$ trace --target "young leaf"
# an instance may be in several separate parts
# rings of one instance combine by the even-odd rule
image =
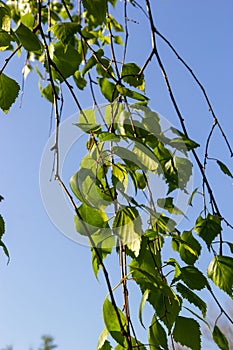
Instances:
[[[212,260],[209,265],[207,270],[207,274],[218,287],[223,290],[231,296],[232,296],[233,278],[233,259],[232,257],[216,255]]]
[[[101,228],[108,228],[108,219],[105,212],[101,210],[96,209],[87,205],[87,204],[83,203],[78,209],[79,212],[82,218],[82,221],[76,214],[74,219],[75,223],[75,227],[76,229],[80,234],[87,235],[87,232],[85,228],[86,227],[88,231],[92,234],[97,231]]]
[[[222,231],[220,218],[216,215],[214,215],[208,214],[207,218],[203,219],[200,215],[196,221],[194,229],[205,242],[206,243],[208,248],[210,249],[211,244],[215,238],[221,231],[221,229]]]
[[[175,341],[194,350],[200,350],[201,348],[201,337],[200,326],[198,322],[193,319],[180,316],[178,316],[175,325],[173,332],[173,336]]]
[[[109,102],[113,102],[118,96],[118,92],[116,88],[116,85],[108,80],[107,78],[98,78],[98,83],[100,87],[101,91],[103,95]]]
[[[106,298],[103,305],[103,314],[104,322],[108,331],[111,335],[116,341],[118,343],[124,347],[126,344],[126,340],[124,336],[122,334],[122,330],[120,326],[116,311],[114,307],[110,301]],[[118,308],[117,307],[119,318],[120,316],[121,323],[123,327],[125,327],[126,321],[125,316],[122,311]]]
[[[141,165],[142,170],[146,171],[149,170],[153,172],[154,172],[157,170],[158,166],[158,162],[154,154],[150,149],[150,148],[145,145],[143,145],[139,143],[138,143],[134,146],[133,151],[133,153],[135,153],[137,157],[138,161]]]
[[[179,136],[179,138],[175,138],[170,141],[169,144],[173,147],[177,148],[179,150],[184,152],[184,153],[200,146],[199,144],[192,140],[188,138],[181,132],[177,129],[173,127],[171,127],[171,131],[175,134]]]
[[[137,88],[143,91],[145,90],[145,85],[144,76],[142,73],[139,77],[139,73],[141,69],[134,63],[127,63],[123,65],[122,70],[122,79],[127,83],[132,86]]]
[[[0,107],[3,111],[4,113],[8,113],[9,110],[11,106],[15,101],[18,95],[20,88],[17,82],[14,80],[10,78],[3,73],[0,76]]]
[[[215,325],[214,328],[212,336],[213,336],[213,339],[218,346],[221,350],[230,350],[229,348],[229,344],[225,336],[221,331],[217,325]]]
[[[54,103],[54,92],[51,84],[49,84],[44,88],[43,89],[41,85],[39,86],[40,90],[41,93],[43,97],[44,97],[49,101],[52,103]],[[59,93],[59,89],[56,85],[55,87],[56,95],[60,94]]]
[[[114,232],[121,240],[123,244],[126,244],[129,249],[134,252],[137,257],[139,253],[142,233],[142,224],[140,215],[135,207],[125,207],[117,211],[113,223],[113,228]]]
[[[109,332],[108,332],[107,328],[104,328],[99,337],[98,341],[97,350],[103,350],[107,340]],[[111,349],[111,348],[112,347],[108,348]],[[107,347],[106,349],[107,350]]]
[[[153,316],[152,320],[151,325],[149,328],[148,336],[149,344],[151,350],[157,349],[161,349],[168,350],[167,335],[164,329],[155,317]]]
[[[145,327],[142,320],[142,312],[144,307],[149,295],[150,292],[147,288],[143,294],[140,304],[139,311],[139,318],[140,322],[143,327],[144,329]]]
[[[228,175],[229,177],[233,178],[233,175],[232,174],[228,168],[225,164],[218,160],[217,159],[217,163],[224,174]]]
[[[161,208],[168,210],[168,212],[173,214],[180,215],[184,215],[184,213],[178,208],[173,204],[173,199],[175,198],[169,197],[165,198],[159,198],[157,201],[157,205]]]
[[[78,123],[74,125],[76,125],[82,130],[87,133],[90,133],[98,130],[102,127],[96,122],[96,117],[95,110],[86,110],[79,114]]]
[[[87,83],[87,82],[81,75],[80,71],[76,71],[73,76],[74,81],[77,87],[81,90],[83,90],[85,87]]]
[[[144,95],[137,92],[133,90],[131,90],[125,87],[118,85],[116,85],[116,87],[121,96],[126,96],[136,100],[141,101],[147,103],[148,103],[149,98]]]
[[[81,30],[81,26],[77,23],[71,22],[65,22],[63,23],[54,25],[48,30],[51,30],[56,37],[65,45],[69,43],[73,38],[76,33]]]
[[[206,317],[207,306],[205,302],[197,295],[191,290],[181,283],[177,283],[176,288],[178,293],[179,292],[182,296],[182,297],[186,299],[191,303],[198,307],[200,311],[201,311],[204,318]]]
[[[95,56],[93,55],[91,56],[84,67],[82,71],[82,75],[84,76],[91,68],[97,64],[100,59],[104,54],[104,53],[103,49],[100,49],[95,52]]]
[[[27,28],[24,24],[20,23],[20,24],[16,31],[15,32],[21,43],[26,50],[34,52],[41,51],[43,47],[36,34],[32,32],[29,28]]]

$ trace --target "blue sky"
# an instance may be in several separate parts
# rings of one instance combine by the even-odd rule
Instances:
[[[18,100],[7,116],[0,112],[0,126],[1,171],[0,175],[1,193],[5,199],[1,204],[0,210],[6,222],[7,233],[3,239],[10,251],[11,261],[7,266],[5,256],[0,253],[1,307],[0,338],[0,349],[7,345],[13,345],[14,350],[38,349],[42,334],[51,334],[61,349],[82,349],[91,350],[96,348],[98,336],[103,327],[101,306],[106,294],[105,284],[101,276],[99,283],[95,280],[91,267],[91,256],[87,247],[80,245],[65,237],[51,222],[42,203],[39,183],[40,161],[49,136],[50,114],[50,104],[41,98],[37,88],[37,77],[33,73],[27,78],[21,109]],[[157,27],[174,45],[183,58],[188,62],[205,86],[216,113],[232,145],[233,141],[232,121],[233,101],[232,95],[233,67],[233,49],[231,44],[233,29],[232,15],[233,4],[230,0],[222,2],[209,0],[192,2],[182,1],[157,0],[152,3]],[[185,117],[190,137],[200,143],[206,138],[211,127],[211,116],[200,92],[178,61],[158,39],[160,53],[167,68],[178,103]],[[178,128],[179,124],[169,100],[166,88],[154,60],[147,78],[147,92],[150,97],[150,107],[156,110]],[[150,42],[145,40],[146,29],[142,29],[144,21],[139,11],[132,10],[131,18],[140,23],[129,23],[132,43],[129,47],[128,61],[136,60],[143,65],[145,53],[150,52]],[[232,181],[227,176],[222,176],[214,164],[209,164],[209,173],[212,183],[217,186],[215,190],[219,204],[230,221],[232,215]],[[233,171],[233,165],[223,141],[216,132],[216,139],[211,145],[210,155],[223,159]],[[14,59],[7,68],[5,73],[21,81],[21,68]],[[77,112],[72,101],[65,102],[63,115],[64,119]],[[91,99],[87,91],[80,95],[81,103],[84,108],[91,106]],[[110,259],[109,264],[116,275],[113,284],[118,278],[113,259]],[[200,178],[197,169],[193,180],[198,187]],[[198,153],[203,157],[203,149]]]

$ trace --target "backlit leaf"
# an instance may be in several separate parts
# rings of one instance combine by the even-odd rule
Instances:
[[[72,45],[68,44],[65,46],[59,41],[54,45],[54,49],[52,59],[54,63],[58,69],[62,74],[62,78],[58,71],[57,73],[54,68],[54,73],[53,73],[55,78],[61,80],[59,81],[63,81],[63,77],[67,78],[72,75],[77,71],[80,64],[82,60],[82,56]]]
[[[113,102],[118,96],[118,92],[116,88],[116,85],[108,80],[107,78],[98,78],[98,83],[100,87],[101,91],[103,95],[109,102]]]
[[[43,47],[36,34],[32,32],[29,28],[24,25],[25,24],[20,23],[20,24],[16,31],[15,32],[24,48],[28,51],[36,52],[37,51],[41,51]]]
[[[135,87],[143,91],[144,91],[145,87],[144,76],[142,73],[139,77],[139,73],[141,69],[134,63],[125,63],[122,68],[122,79],[130,85]]]
[[[149,345],[151,350],[157,349],[161,349],[168,350],[167,335],[164,329],[155,317],[153,317],[152,320],[151,325],[149,328],[149,332],[148,337]]]
[[[68,44],[73,38],[75,33],[76,34],[79,30],[80,32],[81,27],[78,23],[70,22],[63,22],[65,23],[57,24],[53,25],[50,29],[53,33],[63,44]]]
[[[109,227],[108,224],[108,219],[105,212],[101,210],[96,209],[87,205],[87,204],[83,203],[78,209],[79,212],[82,218],[81,220],[76,214],[74,219],[75,223],[75,227],[76,229],[80,234],[87,235],[87,229],[91,235],[101,228],[105,229]]]
[[[233,259],[232,257],[216,255],[212,260],[209,265],[207,270],[207,274],[217,286],[223,290],[231,296],[232,295],[233,281]]]
[[[134,252],[137,257],[139,253],[142,233],[142,224],[140,215],[135,207],[125,207],[117,211],[113,223],[113,228],[114,232],[119,238],[123,244],[126,244],[129,249]]]
[[[82,71],[82,75],[84,75],[94,66],[99,62],[97,61],[101,59],[100,58],[104,55],[104,51],[101,49],[100,49],[96,51],[95,55],[93,55],[89,58]]]
[[[149,98],[144,95],[137,92],[133,90],[131,90],[125,87],[118,85],[116,85],[117,90],[120,94],[122,96],[126,96],[136,100],[145,102],[146,103],[148,102]]]
[[[125,338],[122,334],[122,330],[120,326],[116,311],[114,307],[107,297],[103,305],[103,316],[104,322],[108,331],[111,335],[120,345],[124,346],[127,344]],[[126,321],[125,316],[122,311],[118,308],[117,308],[120,319],[123,327],[125,328]]]
[[[0,108],[4,111],[2,112],[7,113],[9,110],[11,106],[15,101],[18,95],[20,88],[17,82],[14,80],[10,78],[3,73],[0,76]]]
[[[87,12],[86,15],[86,19],[91,27],[97,27],[97,26],[102,24],[106,20],[107,4],[106,0],[94,0],[96,1],[83,0],[82,2],[84,7]]]
[[[205,242],[206,243],[208,248],[210,249],[211,244],[216,237],[221,231],[221,229],[222,231],[220,218],[216,215],[207,214],[209,215],[206,218],[202,218],[202,216],[199,216],[195,224],[195,228],[194,229]]]
[[[45,88],[42,88],[41,84],[40,87],[40,91],[43,97],[44,97],[49,101],[52,103],[54,103],[54,93],[53,89],[52,84],[48,84]],[[57,97],[59,93],[59,89],[56,85],[55,88],[55,90]]]

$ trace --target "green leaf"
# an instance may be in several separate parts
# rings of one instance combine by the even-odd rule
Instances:
[[[190,206],[193,206],[192,203],[194,197],[198,192],[198,188],[195,188],[190,197],[188,203]]]
[[[122,190],[123,192],[127,189],[128,183],[128,175],[126,169],[122,164],[118,163],[112,165],[112,182],[115,188]]]
[[[233,176],[229,169],[228,168],[225,164],[218,160],[216,161],[223,173],[227,175],[232,178],[233,178]]]
[[[187,267],[180,268],[179,275],[176,277],[175,275],[175,280],[179,279],[183,280],[183,281],[191,290],[196,289],[196,290],[200,290],[207,286],[209,284],[204,276],[196,267],[192,266],[185,266]]]
[[[136,256],[138,256],[140,248],[141,237],[143,232],[142,231],[142,223],[140,215],[135,207],[125,207],[117,211],[113,223],[113,229],[115,234],[121,239],[122,243],[126,245],[132,251],[133,251]]]
[[[147,288],[143,294],[140,304],[139,311],[139,318],[140,322],[143,327],[144,329],[145,327],[142,320],[142,312],[144,307],[149,295],[150,291]]]
[[[52,84],[49,84],[44,88],[43,89],[41,85],[39,86],[40,90],[41,93],[43,97],[44,97],[49,101],[52,103],[54,103],[54,94]],[[56,94],[58,97],[59,91],[59,89],[56,85],[55,87]]]
[[[106,340],[102,346],[103,347],[98,348],[98,350],[111,350],[112,348],[110,342]]]
[[[107,229],[102,230],[100,229],[92,235],[92,239],[94,242],[96,249],[97,247],[98,255],[95,249],[91,246],[92,256],[92,267],[96,278],[97,278],[99,270],[102,266],[101,262],[105,259],[108,254],[111,254],[112,250],[112,249],[115,245],[115,238],[112,234],[112,231]],[[99,256],[101,257],[101,261],[99,260]]]
[[[104,77],[109,78],[113,76],[114,76],[114,71],[111,65],[111,61],[107,59],[102,58],[100,59],[101,63],[97,63],[96,66],[96,70],[99,76],[100,76]]]
[[[82,2],[84,7],[86,11],[86,19],[91,27],[97,27],[97,26],[102,24],[106,19],[107,5],[107,1],[105,0],[94,0],[96,1],[83,0]]]
[[[48,30],[51,30],[56,37],[65,45],[69,43],[74,38],[74,34],[75,34],[81,30],[81,25],[77,23],[71,22],[65,22],[63,23],[54,25]]]
[[[98,78],[98,83],[100,87],[101,91],[103,95],[109,102],[113,102],[118,96],[118,92],[116,88],[116,85],[108,80],[107,78]]]
[[[157,205],[161,208],[168,210],[168,212],[173,214],[180,215],[184,215],[182,211],[173,204],[173,197],[168,197],[166,198],[159,198],[157,201]]]
[[[179,343],[192,349],[193,350],[200,350],[201,348],[201,336],[200,327],[198,323],[198,322],[193,319],[180,316],[178,316],[175,325],[173,333],[174,340]]]
[[[82,54],[77,51],[72,45],[68,44],[65,47],[62,42],[58,41],[54,46],[54,49],[52,59],[59,71],[65,79],[72,75],[74,75],[78,68],[82,60]],[[55,79],[57,79],[62,82],[64,80],[63,79],[59,73],[55,71],[54,67],[53,69],[53,74]]]
[[[97,64],[100,59],[104,54],[104,53],[103,49],[98,49],[95,53],[95,55],[92,55],[87,62],[84,67],[82,71],[82,75],[84,76],[91,68]]]
[[[3,73],[0,76],[0,107],[3,111],[4,113],[8,113],[9,110],[11,106],[15,101],[18,95],[20,88],[17,82],[14,80],[10,78]]]
[[[133,90],[131,90],[125,87],[118,85],[116,85],[116,88],[118,92],[119,92],[121,96],[126,96],[136,100],[145,102],[146,103],[148,102],[149,98],[144,95],[137,92]]]
[[[15,32],[21,43],[24,48],[28,51],[36,52],[38,51],[42,51],[42,47],[43,47],[36,34],[32,32],[29,28],[27,28],[24,24],[20,23],[20,24],[16,31]]]
[[[124,44],[123,41],[122,37],[117,35],[115,36],[114,37],[114,43],[118,44],[119,45],[123,45]]]
[[[139,143],[138,143],[134,146],[133,150],[133,153],[135,153],[139,162],[140,162],[142,170],[145,171],[149,170],[155,173],[158,167],[158,162],[154,154],[150,149],[150,148],[145,145],[143,145]]]
[[[217,325],[214,326],[213,335],[213,339],[218,346],[221,350],[229,350],[229,344],[225,336],[221,331]]]
[[[93,110],[86,110],[79,114],[78,121],[78,123],[74,125],[76,125],[82,130],[87,133],[90,133],[95,131],[100,130],[101,126],[96,122],[96,116],[94,108]]]
[[[159,264],[159,259],[156,259],[156,255],[151,254],[151,250],[148,249],[147,243],[147,239],[142,240],[142,244],[139,256],[131,261],[130,265],[130,269],[132,273],[132,276],[140,287],[143,294],[144,294],[146,290],[150,291],[148,298],[149,303],[152,305],[158,317],[167,327],[170,330],[180,310],[181,306],[180,300],[174,292],[173,289],[168,286],[167,282],[163,280],[158,271],[161,265],[161,261]],[[155,258],[157,263],[155,265]]]
[[[77,87],[81,90],[83,90],[85,87],[87,83],[87,81],[82,77],[80,72],[78,71],[76,71],[73,76],[74,81]]]
[[[120,326],[116,311],[114,307],[110,301],[106,298],[103,305],[103,314],[104,322],[108,331],[111,335],[116,341],[118,343],[124,347],[126,344],[126,340],[124,336],[122,334],[122,330]],[[120,319],[123,327],[125,328],[126,321],[125,316],[122,311],[118,308],[117,308]]]
[[[85,228],[86,227],[90,234],[92,234],[99,230],[100,228],[104,229],[109,228],[107,215],[104,211],[91,207],[84,203],[78,208],[78,210],[82,218],[82,221],[76,214],[74,219],[75,223],[75,227],[77,231],[78,232],[83,235],[87,235],[87,232]]]
[[[0,214],[0,240],[5,232],[5,223],[3,218]]]
[[[211,244],[218,234],[222,231],[220,218],[216,215],[214,215],[208,214],[207,218],[202,219],[202,216],[199,216],[195,224],[195,228],[194,229],[205,242],[206,243],[208,248],[210,249]]]
[[[227,243],[229,247],[232,254],[233,254],[233,243],[229,242],[224,242]]]
[[[179,292],[182,296],[182,297],[186,299],[191,303],[195,305],[201,311],[204,318],[206,317],[207,306],[205,302],[197,295],[191,290],[184,285],[180,283],[177,283],[176,288],[178,293]]]
[[[140,190],[144,190],[146,188],[147,184],[147,182],[145,176],[147,176],[139,172],[135,172],[136,182],[137,188],[142,189]]]
[[[200,146],[199,144],[192,140],[188,138],[181,132],[177,129],[173,127],[171,127],[171,131],[179,136],[179,138],[175,138],[171,140],[170,140],[169,144],[173,147],[177,148],[179,150],[184,152],[184,153]]]
[[[155,316],[153,316],[152,320],[151,325],[149,328],[149,332],[148,336],[149,344],[151,350],[157,349],[161,349],[168,350],[167,335],[164,329],[161,325],[157,320]]]
[[[209,265],[207,270],[207,274],[218,287],[223,290],[231,296],[232,295],[233,279],[233,259],[232,257],[216,255],[212,260]]]
[[[5,31],[4,30],[0,30],[0,51],[2,51],[8,49],[10,45],[11,40],[12,40],[10,35]]]
[[[1,5],[4,5],[0,7],[0,25],[1,29],[5,30],[6,32],[10,32],[11,26],[11,11],[9,7],[4,3],[1,2]]]
[[[195,263],[199,256],[201,251],[201,246],[198,241],[194,238],[191,231],[184,231],[180,237],[182,241],[180,244],[179,249],[179,251],[181,259],[189,265],[193,265]]]
[[[99,337],[98,342],[97,350],[104,350],[104,349],[108,350],[108,349],[105,344],[106,344],[106,343],[108,336],[109,332],[108,332],[107,328],[104,328]],[[111,348],[112,347],[108,348],[111,349]]]
[[[139,72],[141,71],[140,67],[139,67],[134,63],[127,63],[123,65],[122,70],[122,79],[127,83],[132,86],[137,88],[143,91],[145,90],[145,85],[144,76],[142,73],[139,77]]]

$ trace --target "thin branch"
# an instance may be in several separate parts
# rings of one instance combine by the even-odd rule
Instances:
[[[209,98],[203,85],[198,78],[191,68],[179,54],[169,40],[167,40],[154,26],[154,31],[170,48],[177,57],[186,68],[189,72],[197,84],[200,88],[203,94],[209,109],[214,119],[214,124],[215,122],[218,126],[220,131],[226,143],[230,153],[230,156],[233,157],[233,151],[225,133],[218,120],[211,103]]]
[[[0,75],[2,74],[7,65],[13,57],[18,51],[19,50],[22,48],[22,44],[21,44],[19,45],[18,45],[14,51],[5,59],[5,62],[3,66],[0,71]]]
[[[156,31],[152,14],[151,9],[150,2],[149,0],[145,0],[146,2],[149,19],[151,28],[151,35],[152,45],[153,51],[164,78],[168,91],[171,100],[180,122],[183,131],[186,137],[189,138],[189,137],[184,121],[184,119],[181,113],[177,103],[169,80],[164,66],[158,51],[156,43],[155,35]],[[213,193],[212,189],[206,176],[201,162],[195,150],[193,149],[192,148],[192,152],[196,162],[201,172],[203,180],[207,188],[209,194],[210,200],[213,203],[214,211],[221,219],[222,217]],[[220,255],[222,255],[222,235],[220,232],[220,242],[221,240],[220,247]]]

